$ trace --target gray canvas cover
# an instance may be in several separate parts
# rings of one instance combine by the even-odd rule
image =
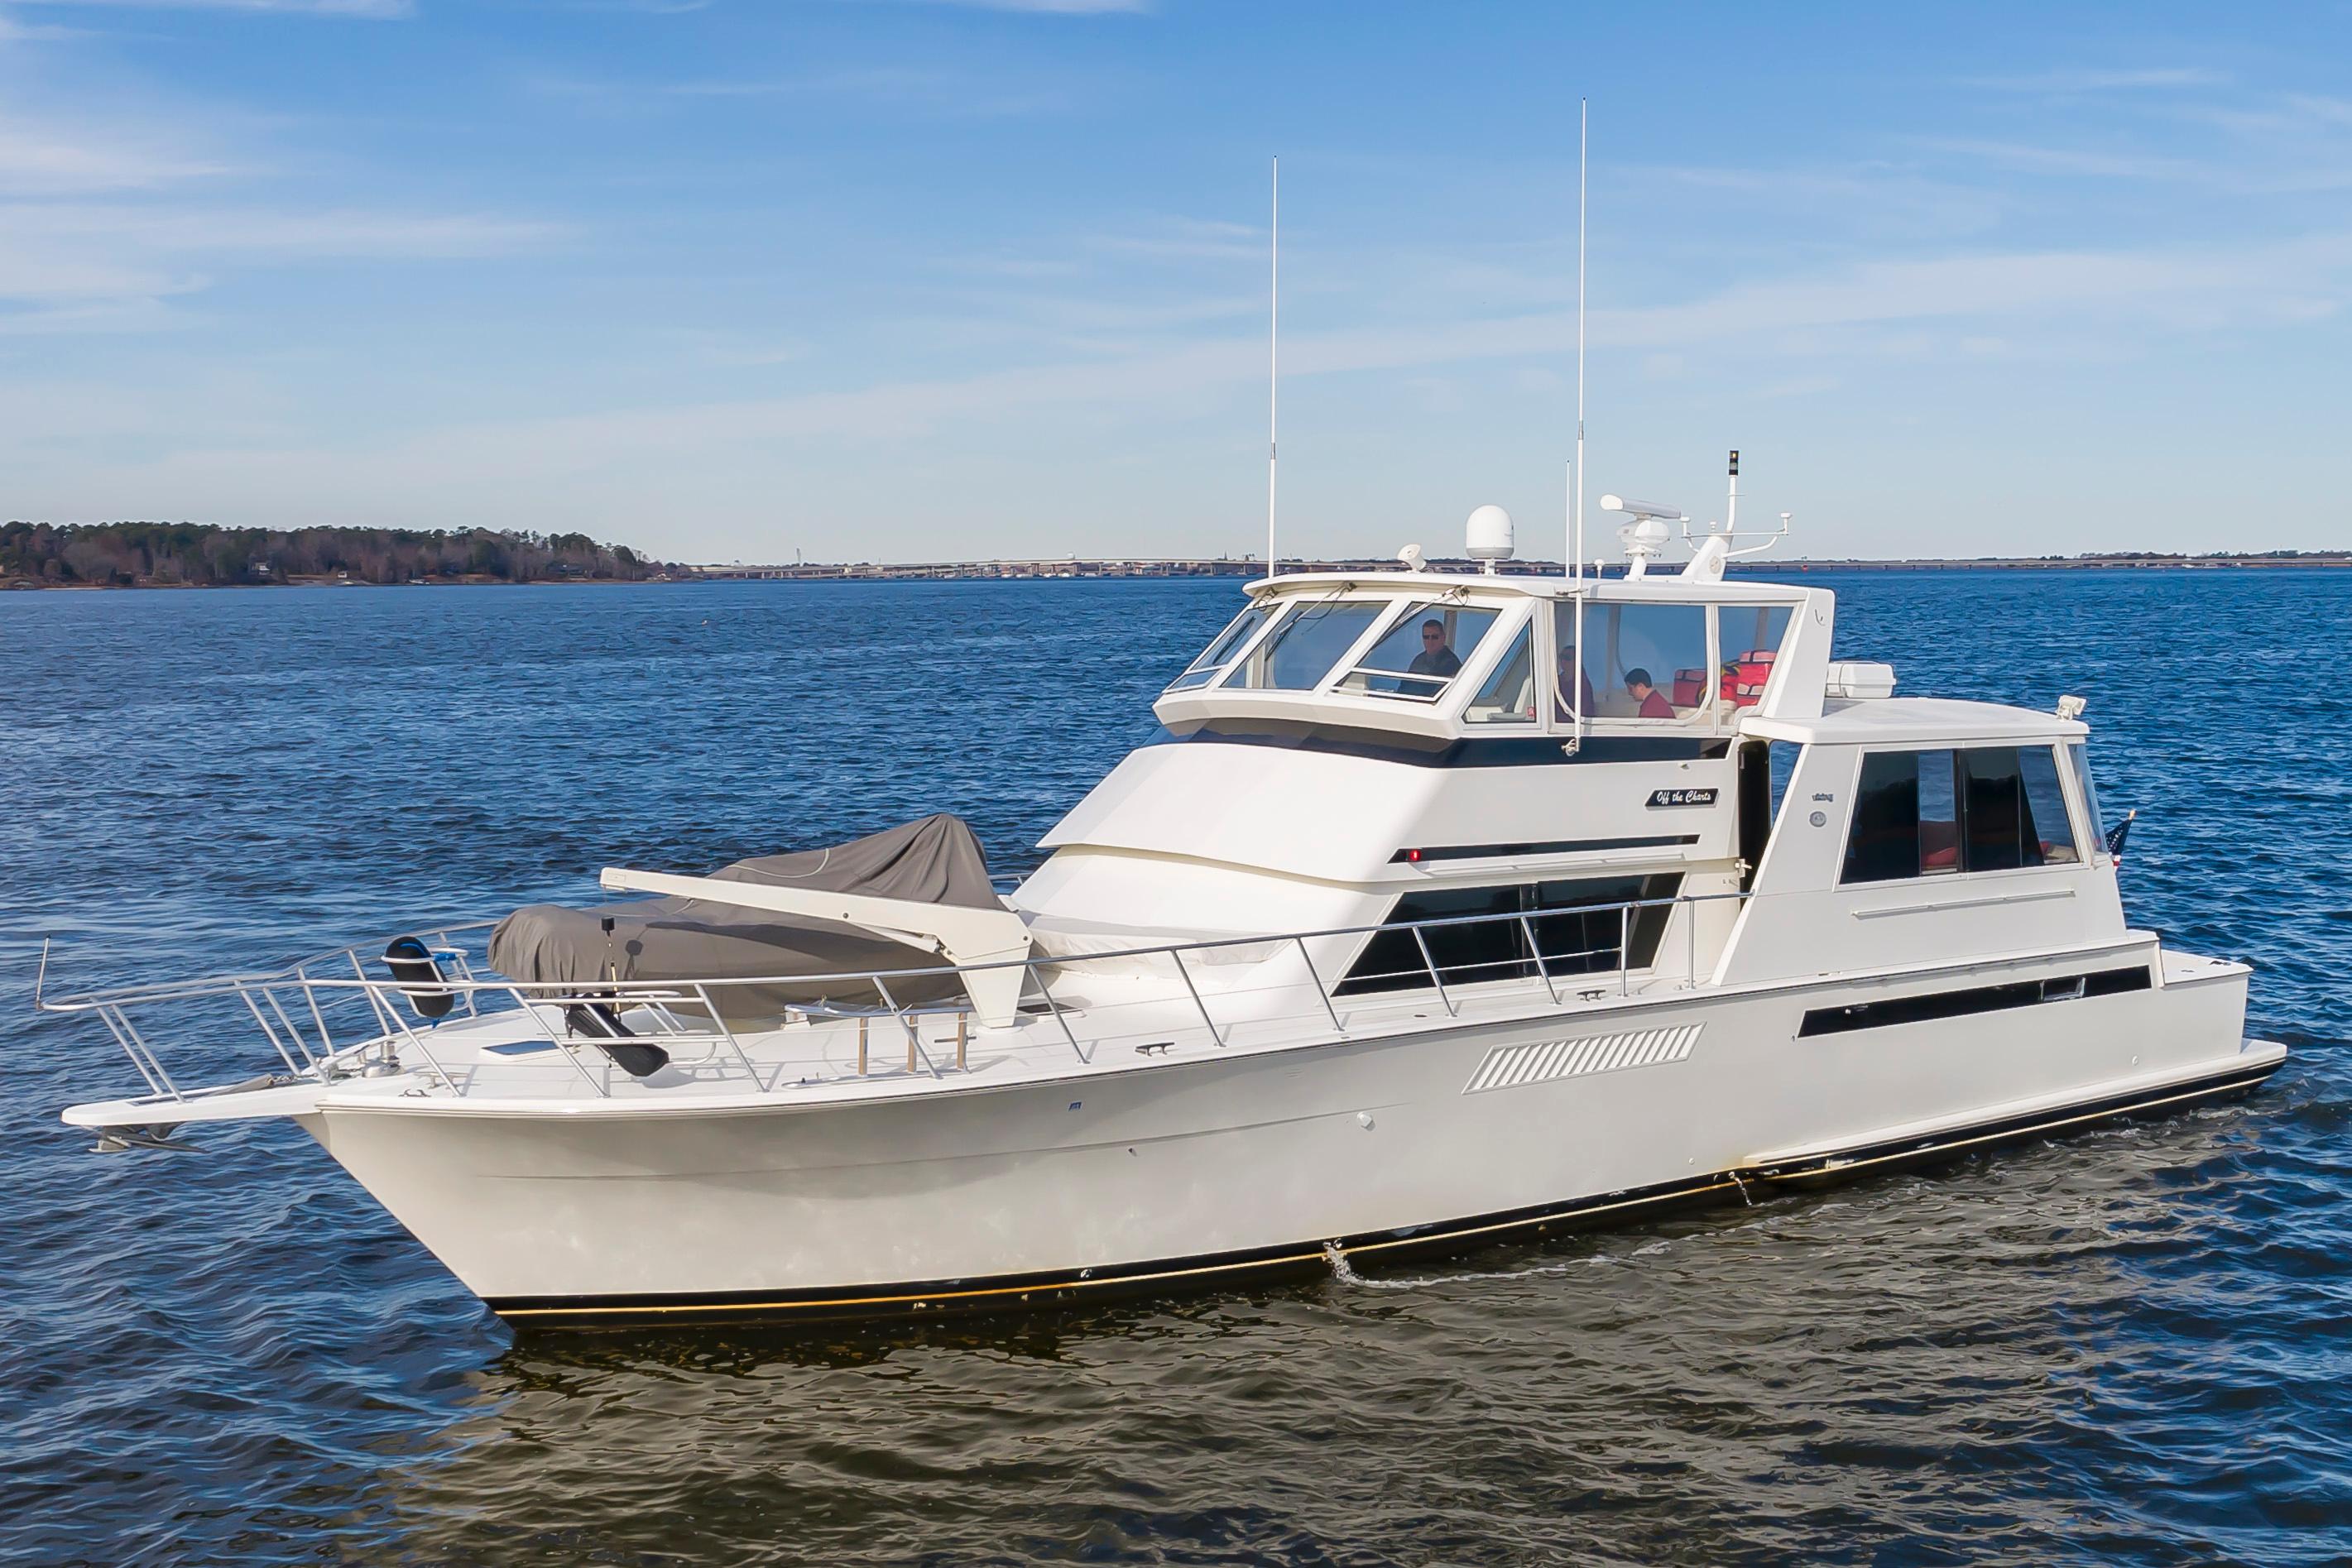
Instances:
[[[691,898],[656,897],[578,909],[544,904],[518,908],[495,927],[488,951],[491,967],[513,980],[590,987],[607,978],[644,981],[833,975],[932,967],[945,963],[936,953],[844,925]],[[717,880],[775,884],[962,906],[1001,909],[978,839],[961,819],[943,812],[830,848],[739,860],[709,874]],[[806,979],[754,987],[714,987],[711,995],[730,1024],[773,1019],[793,1004],[878,1005],[882,997],[871,982]],[[901,1006],[961,996],[952,976],[888,981],[891,995]],[[599,924],[608,915],[614,922],[609,939]]]

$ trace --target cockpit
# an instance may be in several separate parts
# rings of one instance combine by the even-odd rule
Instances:
[[[1351,578],[1298,575],[1252,586],[1253,600],[1168,686],[1155,707],[1165,723],[1236,716],[1281,716],[1428,734],[1604,728],[1636,733],[1678,727],[1716,733],[1731,727],[1744,710],[1766,706],[1784,687],[1810,684],[1810,711],[1819,711],[1819,667],[1775,685],[1800,647],[1815,667],[1826,658],[1829,596],[1778,585],[1543,580],[1414,573]]]

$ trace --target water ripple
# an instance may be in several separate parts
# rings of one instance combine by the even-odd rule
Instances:
[[[1001,864],[1026,864],[1045,827],[1148,729],[1150,692],[1228,613],[1230,584],[1093,582],[17,595],[0,600],[0,1043],[12,1068],[0,1113],[7,1223],[0,1231],[0,1552],[28,1562],[1170,1563],[2341,1563],[2352,1554],[2352,1276],[2348,959],[2352,959],[2352,688],[2326,677],[2352,614],[2352,573],[1839,575],[1843,653],[1896,662],[1905,688],[2048,706],[2061,690],[2088,694],[2108,812],[2140,807],[2125,885],[2133,917],[2181,944],[2254,960],[2253,1027],[2297,1048],[2291,1067],[2255,1100],[1836,1190],[1422,1267],[1021,1320],[869,1331],[512,1336],[291,1128],[221,1129],[200,1155],[91,1158],[56,1107],[127,1075],[102,1038],[26,1008],[37,937],[58,935],[60,983],[173,964],[262,965],[360,933],[583,894],[612,858],[690,865],[855,833],[935,808],[967,813]]]

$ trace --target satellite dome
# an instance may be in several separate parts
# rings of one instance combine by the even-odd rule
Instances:
[[[1501,506],[1487,504],[1477,507],[1469,516],[1466,524],[1466,554],[1470,559],[1488,563],[1511,559],[1515,550],[1513,522],[1507,512]]]

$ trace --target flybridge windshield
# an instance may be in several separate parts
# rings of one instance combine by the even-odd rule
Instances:
[[[1431,702],[1441,696],[1501,613],[1497,607],[1434,601],[1410,604],[1334,689],[1345,693]]]
[[[1252,637],[1277,613],[1277,605],[1261,600],[1242,612],[1166,690],[1178,691],[1207,685],[1224,671]]]
[[[1491,629],[1505,617],[1503,605],[1467,601],[1458,592],[1417,599],[1339,597],[1255,603],[1237,616],[1166,689],[1171,693],[1207,688],[1304,692],[1315,690],[1427,704],[1439,699],[1477,653]]]
[[[1389,606],[1390,601],[1328,600],[1303,605],[1260,642],[1221,685],[1230,688],[1288,690],[1312,690]]]

